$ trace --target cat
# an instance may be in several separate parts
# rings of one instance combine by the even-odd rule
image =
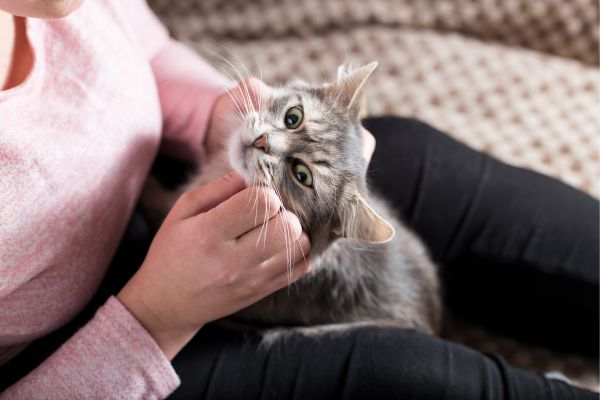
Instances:
[[[349,324],[389,324],[436,334],[440,328],[441,310],[438,279],[435,268],[423,244],[394,214],[391,208],[367,187],[365,162],[361,154],[360,114],[366,82],[377,66],[376,61],[358,68],[343,64],[335,81],[318,85],[295,81],[278,88],[269,97],[261,99],[259,107],[252,107],[242,115],[224,151],[212,159],[180,192],[199,186],[233,169],[251,183],[265,184],[275,189],[285,207],[297,215],[312,244],[310,255],[312,271],[289,288],[284,288],[234,315],[235,320],[270,327],[294,327],[345,326]],[[145,190],[142,205],[164,215],[174,202],[177,193],[162,197],[155,183]]]

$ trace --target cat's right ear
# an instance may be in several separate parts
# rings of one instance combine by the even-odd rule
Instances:
[[[351,115],[359,115],[362,104],[362,100],[364,93],[365,83],[376,68],[378,64],[377,62],[372,62],[368,64],[356,69],[347,64],[342,64],[338,69],[338,73],[336,82],[325,87],[325,92],[333,96],[339,103],[347,108]]]

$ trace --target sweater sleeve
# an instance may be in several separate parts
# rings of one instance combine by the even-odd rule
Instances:
[[[204,151],[204,141],[214,103],[233,83],[188,47],[170,38],[166,29],[150,9],[145,0],[130,0],[119,3],[125,10],[126,17],[151,65],[156,80],[163,116],[163,137],[160,151],[196,163],[201,162]]]
[[[90,321],[33,371],[0,394],[0,400],[11,399],[97,399],[161,399],[167,397],[180,384],[179,379],[170,363],[151,336],[145,329],[116,298],[112,297],[101,307]],[[139,43],[154,73],[163,115],[163,135],[162,150],[174,156],[198,163],[201,159],[205,135],[214,103],[232,83],[191,50],[171,39],[164,27],[148,7],[144,0],[104,0],[116,11],[116,15]]]
[[[0,394],[0,399],[32,399],[36,398],[53,399],[164,399],[180,384],[179,379],[168,360],[150,335],[144,328],[115,297],[111,297],[97,312],[93,319],[80,330],[45,361],[28,375]]]

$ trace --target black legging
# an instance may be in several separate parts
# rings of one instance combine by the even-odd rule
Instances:
[[[419,121],[399,118],[377,118],[364,121],[377,139],[377,148],[370,169],[373,184],[397,206],[404,219],[425,241],[431,253],[441,266],[447,305],[476,321],[519,339],[563,350],[598,356],[599,320],[598,294],[599,270],[599,204],[597,200],[558,181],[531,171],[513,167],[472,149]]]
[[[397,118],[376,118],[365,122],[378,141],[370,169],[373,184],[395,204],[408,224],[423,238],[440,267],[448,305],[458,312],[505,333],[540,344],[590,355],[598,356],[598,201],[559,182],[532,172],[508,166],[473,150],[419,121]],[[385,328],[363,328],[316,338],[293,335],[269,348],[261,347],[259,337],[222,332],[213,327],[205,327],[174,359],[173,364],[183,383],[172,399],[365,399],[388,398],[413,399],[598,399],[597,395],[506,364],[499,356],[482,354],[467,347],[414,331]],[[43,359],[88,319],[109,294],[116,292],[134,271],[129,265],[139,265],[149,242],[148,229],[140,215],[136,213],[103,285],[92,304],[73,322],[53,335],[39,340],[0,370],[3,386],[19,378]]]

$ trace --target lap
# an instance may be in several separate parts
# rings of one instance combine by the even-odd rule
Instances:
[[[260,344],[260,337],[223,332],[209,327],[196,336],[172,362],[183,384],[170,398],[175,399],[381,399],[400,398],[437,399],[448,398],[465,400],[474,399],[547,399],[553,393],[557,399],[595,398],[591,393],[573,388],[563,382],[547,380],[543,376],[509,366],[499,357],[481,354],[469,348],[418,332],[391,328],[366,327],[353,329],[343,333],[330,333],[315,338],[293,334],[266,347]]]
[[[377,146],[370,169],[371,182],[399,209],[404,219],[424,240],[441,269],[446,293],[446,303],[457,311],[489,327],[524,340],[560,349],[598,355],[599,314],[598,300],[599,230],[599,205],[596,199],[554,179],[531,171],[507,165],[489,156],[474,150],[424,123],[410,119],[387,117],[369,119],[364,122],[377,139]]]

